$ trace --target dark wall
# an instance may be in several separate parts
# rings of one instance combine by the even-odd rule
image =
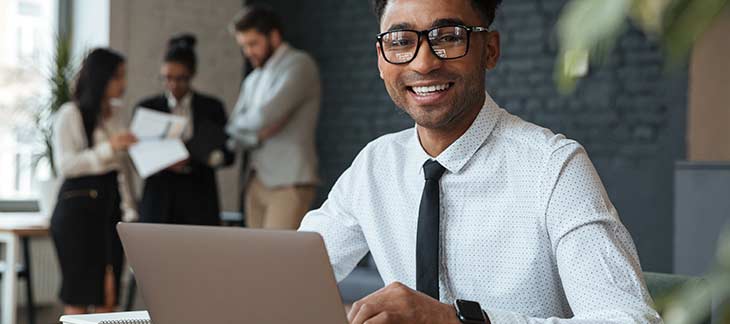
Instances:
[[[632,28],[623,36],[605,67],[592,66],[589,75],[572,95],[560,96],[552,80],[556,49],[554,25],[564,0],[523,0],[505,2],[494,26],[502,33],[503,53],[498,68],[487,75],[489,91],[499,104],[515,114],[579,141],[586,147],[604,182],[611,198],[634,238],[645,270],[670,272],[672,268],[672,190],[673,160],[684,159],[687,81],[686,69],[670,74],[664,73],[662,55],[657,46]],[[395,108],[387,94],[377,72],[374,36],[378,29],[367,0],[323,0],[313,1],[267,0],[284,18],[286,25],[285,34],[292,44],[311,53],[319,63],[323,82],[323,104],[318,131],[318,143],[323,183],[318,202],[323,200],[333,183],[367,142],[383,134],[413,126],[413,121]]]

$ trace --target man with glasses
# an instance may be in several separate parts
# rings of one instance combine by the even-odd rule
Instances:
[[[415,128],[384,136],[368,144],[336,183],[322,207],[307,214],[299,230],[319,232],[323,236],[337,279],[343,280],[369,250],[387,286],[355,303],[347,316],[352,323],[581,323],[585,322],[648,323],[660,322],[642,278],[638,257],[630,235],[620,221],[587,154],[580,144],[513,116],[498,106],[485,91],[487,72],[495,67],[500,55],[500,34],[489,29],[500,0],[375,0],[374,4],[381,32],[375,40],[380,75],[393,102],[415,120]]]
[[[309,55],[290,46],[283,40],[280,20],[274,12],[265,7],[252,5],[239,14],[230,27],[243,54],[255,69],[244,80],[238,100],[226,129],[231,138],[230,147],[239,151],[249,151],[250,163],[243,173],[245,216],[246,226],[254,228],[283,229],[297,229],[304,214],[308,211],[316,193],[315,186],[318,182],[315,143],[315,131],[320,105],[320,84],[317,66]]]

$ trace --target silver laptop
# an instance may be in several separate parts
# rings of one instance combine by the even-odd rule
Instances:
[[[129,223],[119,223],[117,227],[129,262],[133,270],[153,324],[212,323],[219,324],[262,323],[343,324],[348,322],[322,238],[317,233],[302,233],[291,231],[271,231],[236,228]]]

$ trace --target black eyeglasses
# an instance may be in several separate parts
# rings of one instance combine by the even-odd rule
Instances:
[[[406,64],[411,62],[417,56],[420,46],[422,37],[426,37],[429,46],[434,55],[443,60],[457,59],[463,57],[468,53],[470,40],[470,36],[472,32],[489,32],[488,28],[475,26],[451,25],[436,27],[426,30],[420,31],[404,29],[389,31],[377,35],[377,40],[380,46],[381,53],[387,62],[393,64]]]
[[[160,75],[159,78],[161,82],[166,83],[187,83],[190,81],[191,77],[187,75],[176,76],[170,75]]]

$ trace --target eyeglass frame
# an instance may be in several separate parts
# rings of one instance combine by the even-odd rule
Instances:
[[[177,83],[181,84],[186,83],[190,83],[193,77],[192,75],[180,76],[172,76],[160,74],[158,77],[159,81],[163,83]]]
[[[438,26],[419,31],[411,29],[397,29],[384,32],[381,33],[376,36],[380,49],[381,54],[384,60],[391,64],[398,65],[409,64],[417,57],[421,46],[422,38],[424,35],[429,48],[434,55],[441,60],[450,60],[462,58],[468,54],[470,46],[470,41],[472,32],[490,32],[489,27],[475,26],[467,26],[459,24],[448,24],[450,25]],[[465,29],[467,32],[466,48],[464,54],[456,57],[448,58],[444,58],[438,55],[435,51],[428,35],[431,31],[442,28],[446,28],[447,27],[459,27]],[[415,32],[418,38],[415,53],[408,61],[397,63],[391,62],[386,56],[383,44],[383,36],[395,32]]]

